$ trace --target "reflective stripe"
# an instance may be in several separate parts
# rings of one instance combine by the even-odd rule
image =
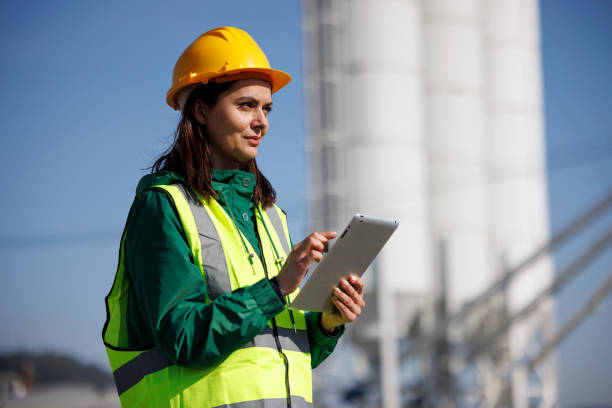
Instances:
[[[297,330],[297,334],[295,333],[293,328],[285,328],[277,326],[278,333],[281,346],[283,350],[297,351],[305,353],[310,353],[310,348],[308,335],[306,330]]]
[[[310,353],[308,335],[306,330],[297,330],[297,334],[291,329],[287,328],[277,327],[280,342],[283,350],[298,351],[296,352]],[[268,326],[266,326],[259,335],[255,336],[252,340],[245,344],[242,348],[253,347],[267,347],[277,349],[273,331],[273,329]]]
[[[119,396],[140,381],[147,375],[151,374],[164,369],[172,364],[167,359],[157,348],[144,352],[120,367],[113,372],[113,373]]]
[[[225,361],[228,368],[213,369],[202,377],[199,371],[172,365],[158,349],[132,353],[129,357],[119,359],[109,354],[111,361],[116,361],[114,375],[118,392],[124,406],[134,406],[159,400],[172,402],[176,399],[198,401],[198,405],[220,404],[219,407],[249,408],[253,407],[284,408],[289,404],[286,398],[265,398],[269,396],[278,397],[280,388],[286,388],[286,393],[300,395],[291,398],[291,408],[311,408],[312,397],[309,340],[302,314],[297,321],[298,332],[289,327],[289,311],[285,310],[275,318],[283,327],[279,327],[275,337],[273,329],[267,326],[250,343],[230,354]],[[225,230],[225,225],[217,223],[225,215],[215,201],[204,201],[187,186],[177,184],[169,186],[158,186],[168,192],[175,202],[180,221],[183,225],[195,263],[199,266],[207,286],[207,302],[232,290],[232,281],[234,287],[246,286],[253,280],[249,274],[243,283],[234,274],[245,269],[244,262],[235,262],[236,254],[242,249],[232,237],[233,232]],[[285,219],[275,206],[262,221],[270,231],[263,239],[262,246],[267,249],[262,255],[268,263],[274,262],[276,257],[271,253],[271,240],[275,241],[278,251],[290,251]],[[253,380],[253,387],[237,387],[229,398],[224,394],[226,389],[231,389],[241,382],[244,375]],[[283,379],[279,374],[282,367],[269,365],[279,358],[277,347],[280,343],[285,363]],[[254,272],[256,276],[263,277],[264,271],[261,264],[256,262]],[[249,362],[246,375],[242,370],[232,370],[233,366],[243,368],[245,360]],[[214,391],[207,391],[204,397],[195,395],[197,390],[212,390],[214,385]],[[126,298],[114,300],[121,305],[127,304]],[[109,309],[114,313],[125,314],[125,310]],[[168,382],[173,386],[166,389],[160,385]],[[245,401],[233,404],[222,404],[230,401]],[[255,360],[259,362],[256,366],[251,363]],[[222,237],[227,247],[222,246]],[[174,389],[175,384],[181,389]]]
[[[222,294],[227,293],[232,291],[230,278],[220,237],[208,213],[199,199],[190,189],[187,191],[183,185],[177,183],[177,186],[187,201],[194,218],[200,241],[203,267],[207,284],[208,296],[211,301]]]
[[[138,383],[147,375],[152,374],[165,368],[172,365],[162,353],[156,348],[151,350],[144,352],[117,369],[113,373],[119,395]],[[308,353],[310,352],[308,335],[305,330],[298,330],[296,335],[293,331],[293,329],[277,327],[280,342],[283,350],[287,350]],[[273,329],[267,325],[258,336],[244,345],[243,348],[252,347],[268,347],[276,350],[277,346],[274,338]],[[286,403],[286,399],[281,400]]]
[[[261,400],[240,402],[238,403],[220,405],[213,408],[287,408],[287,399],[283,398],[278,398],[276,399],[267,399]],[[291,408],[312,408],[313,404],[308,402],[303,398],[295,396],[291,396]]]
[[[267,214],[276,233],[281,243],[282,247],[284,251],[287,256],[290,252],[290,245],[287,241],[285,236],[282,222],[278,213],[278,209],[274,206],[264,210]]]
[[[144,352],[117,369],[113,373],[119,395],[138,383],[147,375],[164,369],[169,366],[174,365],[156,348],[151,350]],[[309,353],[309,338],[306,330],[297,330],[297,335],[292,329],[280,327],[277,327],[280,342],[283,350],[297,351],[298,352]],[[266,326],[259,335],[252,340],[245,344],[242,348],[255,347],[267,347],[276,350],[277,348],[272,327]]]

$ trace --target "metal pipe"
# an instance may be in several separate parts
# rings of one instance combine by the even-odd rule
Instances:
[[[591,261],[605,249],[609,247],[612,243],[612,228],[610,230],[560,274],[549,286],[524,307],[516,313],[511,316],[495,329],[492,333],[488,335],[474,346],[468,354],[468,361],[473,359],[484,350],[502,334],[508,330],[514,324],[534,312],[542,301],[555,293],[562,288],[573,278]]]

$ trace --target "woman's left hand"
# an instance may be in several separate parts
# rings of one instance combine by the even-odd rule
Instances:
[[[361,314],[362,310],[365,306],[365,302],[363,299],[363,282],[360,277],[352,275],[347,279],[343,278],[335,288],[332,294],[332,300],[336,307],[335,312],[323,312],[321,316],[321,324],[326,332],[331,333],[336,327],[346,323],[351,323]]]

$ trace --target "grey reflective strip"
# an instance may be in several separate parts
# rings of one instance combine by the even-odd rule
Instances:
[[[295,333],[293,328],[289,328],[277,327],[282,349],[285,350],[298,351],[306,353],[310,353],[309,340],[308,335],[306,330],[298,330],[297,329]]]
[[[297,334],[292,329],[277,327],[280,343],[283,350],[297,351],[299,352],[310,353],[309,340],[308,335],[306,330],[297,330]],[[274,338],[273,329],[268,326],[266,326],[261,333],[243,346],[243,348],[252,347],[267,347],[277,349],[276,343]]]
[[[288,256],[290,252],[290,245],[288,241],[284,232],[283,225],[280,217],[278,213],[278,209],[273,206],[265,210],[266,214],[267,214],[278,237],[281,243],[283,249]]]
[[[265,399],[261,400],[240,402],[238,403],[220,405],[213,408],[287,408],[288,404],[286,398],[278,398],[276,399]],[[303,397],[291,396],[291,408],[312,408],[313,404],[306,401]]]
[[[231,283],[223,249],[219,235],[208,213],[197,196],[190,190],[186,190],[183,185],[177,184],[177,186],[187,201],[193,215],[199,235],[201,245],[202,263],[207,284],[208,296],[211,301],[222,294],[232,291]]]
[[[160,371],[171,365],[172,365],[158,349],[152,349],[141,354],[123,365],[114,371],[113,373],[119,396],[140,381],[147,375]]]

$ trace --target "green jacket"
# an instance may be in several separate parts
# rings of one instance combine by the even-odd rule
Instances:
[[[158,347],[171,362],[181,365],[204,364],[214,364],[236,349],[238,344],[244,344],[257,334],[249,331],[252,326],[248,321],[259,320],[267,321],[285,308],[283,302],[267,278],[217,298],[211,303],[206,305],[206,286],[199,269],[194,263],[177,212],[164,192],[148,189],[152,185],[186,182],[180,174],[164,171],[143,177],[137,188],[137,196],[130,210],[126,227],[127,231],[125,243],[125,268],[130,281],[130,295],[128,299],[128,337],[132,347]],[[250,241],[257,240],[254,225],[251,221],[254,214],[250,199],[254,185],[254,178],[252,174],[239,171],[214,171],[213,187],[218,193],[223,190],[223,198],[218,200],[226,212],[231,208],[238,227]],[[319,365],[334,349],[339,336],[333,337],[327,336],[320,328],[320,313],[307,313],[306,318],[311,349],[312,367]],[[250,185],[245,187],[242,182],[245,177],[252,179]]]

